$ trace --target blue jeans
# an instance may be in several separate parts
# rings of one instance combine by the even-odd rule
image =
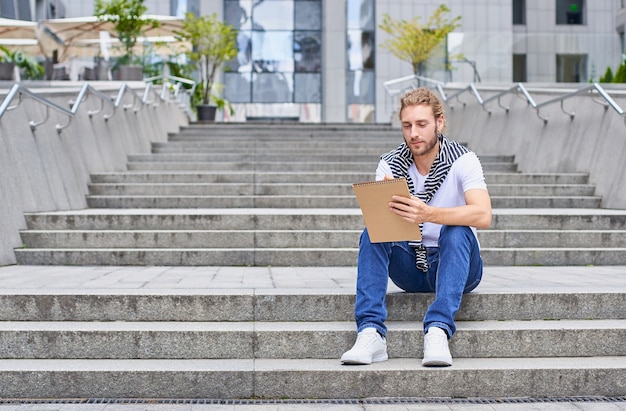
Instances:
[[[414,249],[405,242],[372,243],[366,228],[361,235],[358,259],[358,271],[356,288],[355,318],[359,332],[368,327],[375,327],[384,337],[386,333],[385,321],[387,317],[386,298],[388,279],[406,292],[415,293],[435,292],[435,298],[424,315],[424,333],[432,326],[443,328],[451,339],[456,330],[454,318],[460,306],[463,294],[472,291],[481,282],[483,266],[477,239],[469,227],[461,226],[442,226],[439,239],[439,247],[428,248],[427,256],[430,270],[426,273],[416,268]]]

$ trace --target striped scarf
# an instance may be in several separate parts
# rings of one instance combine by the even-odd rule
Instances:
[[[417,197],[421,200],[426,203],[430,201],[445,179],[453,163],[461,156],[469,151],[467,148],[461,145],[454,140],[450,140],[441,134],[439,134],[439,141],[440,145],[438,154],[430,170],[425,182],[425,190],[422,192],[416,192],[414,183],[408,173],[409,168],[414,162],[412,154],[406,143],[404,143],[394,150],[381,156],[381,157],[390,167],[394,178],[406,178],[411,194]],[[409,241],[409,245],[415,249],[416,257],[416,267],[424,272],[428,272],[428,265],[426,249],[421,240]],[[421,231],[424,224],[420,224]]]

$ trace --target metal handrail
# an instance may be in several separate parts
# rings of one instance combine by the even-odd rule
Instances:
[[[144,79],[144,81],[152,83],[158,80],[164,80],[164,83],[167,82],[175,84],[179,83],[191,85],[192,87],[191,91],[193,92],[197,86],[197,82],[192,80],[176,76],[168,75],[160,75]]]
[[[421,82],[432,84],[436,87],[439,86],[443,86],[445,83],[429,78],[416,75],[410,75],[403,77],[383,82],[383,85],[388,94],[392,97],[403,92],[408,90],[414,87],[406,87],[399,89],[395,89],[391,87],[414,80]]]
[[[497,99],[498,106],[508,113],[509,109],[502,104],[501,99],[503,96],[511,93],[521,93],[531,107],[536,110],[537,116],[546,123],[548,122],[548,117],[542,116],[540,110],[545,107],[552,104],[559,103],[562,111],[570,117],[570,119],[574,119],[576,115],[574,111],[567,111],[564,106],[564,101],[579,94],[597,92],[601,99],[594,99],[593,101],[604,106],[605,110],[611,107],[619,115],[624,118],[626,125],[626,111],[620,107],[602,87],[598,82],[579,89],[540,103],[537,103],[522,83],[518,83],[514,86],[501,92],[487,98],[484,100],[473,83],[458,90],[452,94],[445,93],[445,83],[423,77],[412,75],[384,82],[383,84],[388,94],[392,98],[404,90],[402,90],[390,88],[397,84],[413,80],[419,80],[423,82],[433,84],[433,88],[436,88],[444,101],[449,104],[452,99],[456,99],[464,105],[467,104],[460,100],[459,96],[466,92],[470,92],[485,111],[490,115],[493,112],[487,108],[487,104]]]
[[[40,125],[48,121],[50,108],[69,117],[67,123],[63,124],[56,124],[55,129],[59,132],[69,126],[73,117],[75,116],[81,104],[87,99],[88,95],[93,95],[99,98],[101,102],[100,108],[96,110],[88,110],[87,114],[91,118],[95,115],[103,111],[105,103],[112,108],[112,112],[102,116],[106,122],[114,115],[117,109],[122,103],[123,98],[126,93],[130,93],[133,97],[133,103],[121,106],[125,109],[134,108],[134,112],[139,111],[145,105],[153,104],[155,99],[148,101],[148,95],[152,92],[156,95],[159,100],[162,100],[160,94],[155,92],[150,84],[146,84],[146,89],[143,97],[125,83],[123,83],[113,102],[111,97],[104,94],[86,83],[82,86],[75,100],[70,100],[70,110],[64,108],[55,103],[36,94],[27,88],[16,82],[12,87],[0,106],[0,120],[5,113],[18,107],[25,96],[45,105],[46,111],[44,119],[39,121],[29,121],[29,125],[33,131]],[[141,105],[139,108],[135,108],[135,104],[138,99]],[[11,105],[16,96],[18,100],[17,104]]]
[[[179,103],[187,113],[191,113],[191,109],[189,103],[190,96],[194,94],[198,84],[196,81],[181,77],[164,74],[144,79],[145,82],[151,84],[158,80],[163,80],[161,90],[161,100],[166,100],[168,95],[172,95]],[[181,86],[184,84],[191,85],[191,89],[188,90]]]
[[[479,94],[474,93],[478,101],[487,112],[491,115],[491,111],[486,108],[486,104],[494,100],[498,100],[498,106],[508,112],[509,108],[502,105],[500,98],[505,95],[513,92],[522,94],[524,98],[532,108],[536,110],[537,116],[546,123],[548,122],[548,117],[542,115],[540,110],[545,107],[552,104],[559,103],[562,111],[570,117],[570,119],[574,119],[576,114],[572,111],[567,111],[564,106],[564,102],[568,99],[580,94],[597,92],[602,97],[603,101],[594,99],[594,101],[604,106],[605,108],[612,107],[618,115],[624,117],[626,122],[626,113],[610,96],[598,83],[594,83],[576,90],[540,103],[537,103],[521,82],[514,86],[484,100],[480,99]]]

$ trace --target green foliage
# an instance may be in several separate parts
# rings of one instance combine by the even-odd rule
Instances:
[[[137,43],[137,39],[143,34],[145,28],[155,28],[161,24],[156,20],[142,17],[148,11],[147,7],[143,4],[144,0],[96,0],[95,5],[94,14],[99,20],[113,23],[119,39],[123,46],[125,55],[123,59],[124,63],[131,64],[134,62],[134,53],[133,49]]]
[[[614,77],[612,82],[615,83],[626,83],[626,62],[622,62],[622,63],[617,70]]]
[[[599,80],[599,82],[604,83],[626,83],[626,60],[624,60],[617,69],[613,75],[611,68],[608,67],[604,75]]]
[[[611,83],[613,80],[613,73],[611,69],[611,67],[607,67],[607,68],[604,74],[599,80],[599,82],[604,83]]]
[[[22,79],[31,79],[35,80],[44,78],[45,70],[42,64],[24,54],[21,50],[12,51],[3,46],[0,46],[0,51],[3,53],[0,56],[0,62],[12,62],[16,64],[16,66],[20,68]]]
[[[381,46],[389,51],[396,57],[411,64],[415,75],[421,74],[424,64],[449,33],[460,27],[460,15],[449,21],[446,15],[451,11],[448,7],[442,4],[429,18],[425,25],[420,24],[420,15],[410,20],[395,20],[387,14],[383,14],[383,22],[378,27],[392,37],[384,41]]]
[[[236,32],[231,26],[218,19],[216,14],[197,17],[192,13],[186,13],[182,32],[177,33],[180,41],[189,41],[194,48],[188,53],[189,58],[195,63],[200,70],[201,76],[201,98],[202,104],[207,104],[211,101],[218,105],[218,109],[230,105],[217,94],[213,93],[217,71],[220,66],[237,55]]]

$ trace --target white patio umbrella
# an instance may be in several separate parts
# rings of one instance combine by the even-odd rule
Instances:
[[[96,55],[100,46],[100,31],[108,31],[112,39],[115,39],[114,23],[99,21],[96,16],[86,16],[84,17],[42,20],[38,23],[37,28],[38,38],[46,55],[51,55],[53,50],[58,50],[58,61],[67,61],[70,57]],[[144,32],[145,38],[159,38],[164,42],[175,41],[175,33],[183,28],[183,19],[174,16],[152,15],[143,15],[147,19],[154,19],[160,23],[159,27],[153,28],[147,28]]]
[[[36,22],[4,18],[0,18],[0,45],[11,50],[21,50],[26,54],[34,57],[43,54],[38,42],[36,32],[37,23]]]
[[[36,35],[35,30],[37,26],[37,23],[30,21],[19,20],[4,18],[0,18],[0,39],[4,40],[9,39],[36,39]]]

